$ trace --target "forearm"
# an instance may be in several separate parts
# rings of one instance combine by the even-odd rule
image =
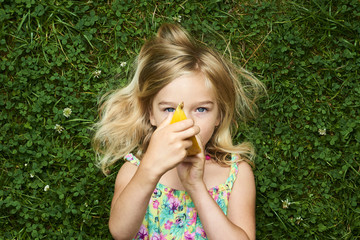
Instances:
[[[218,205],[210,195],[207,190],[205,184],[192,190],[188,191],[194,203],[203,226],[208,238],[213,240],[222,239],[237,239],[235,240],[244,239],[249,239],[249,238],[245,231],[241,228],[230,221]]]
[[[144,218],[149,201],[158,181],[157,177],[150,176],[146,170],[139,168],[129,183],[115,201],[112,206],[110,216],[109,225],[110,231],[114,238],[115,239],[129,239],[134,237],[139,229]]]

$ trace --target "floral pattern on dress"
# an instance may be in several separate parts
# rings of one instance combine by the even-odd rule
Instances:
[[[201,223],[193,202],[187,192],[170,188],[160,183],[158,183],[150,199],[144,219],[138,233],[133,240],[176,240],[180,239],[189,240],[196,240],[207,239],[206,234]],[[209,193],[226,215],[230,194],[238,171],[238,167],[236,161],[239,157],[233,154],[232,159],[233,163],[231,166],[229,176],[225,183],[219,185],[208,190]],[[133,154],[129,154],[124,158],[128,161],[138,166],[141,162]]]

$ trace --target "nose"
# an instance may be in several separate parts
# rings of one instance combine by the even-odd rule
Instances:
[[[192,119],[193,119],[192,115],[190,110],[185,107],[184,106],[183,110],[187,118]]]

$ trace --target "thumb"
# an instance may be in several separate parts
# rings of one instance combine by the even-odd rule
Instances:
[[[187,156],[184,161],[184,162],[193,163],[200,163],[204,164],[206,158],[204,150],[203,145],[199,136],[197,135],[195,135],[195,137],[198,143],[201,150],[202,151],[194,155]]]
[[[201,139],[199,135],[195,135],[195,137],[198,143],[201,150],[201,152],[195,155],[198,157],[205,158],[205,152]]]

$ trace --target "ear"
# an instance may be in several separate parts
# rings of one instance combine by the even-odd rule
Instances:
[[[219,112],[215,123],[215,127],[218,127],[220,125],[222,117],[221,114],[220,110]]]
[[[221,118],[217,119],[216,124],[215,122],[215,127],[218,127],[220,124],[220,119]]]

